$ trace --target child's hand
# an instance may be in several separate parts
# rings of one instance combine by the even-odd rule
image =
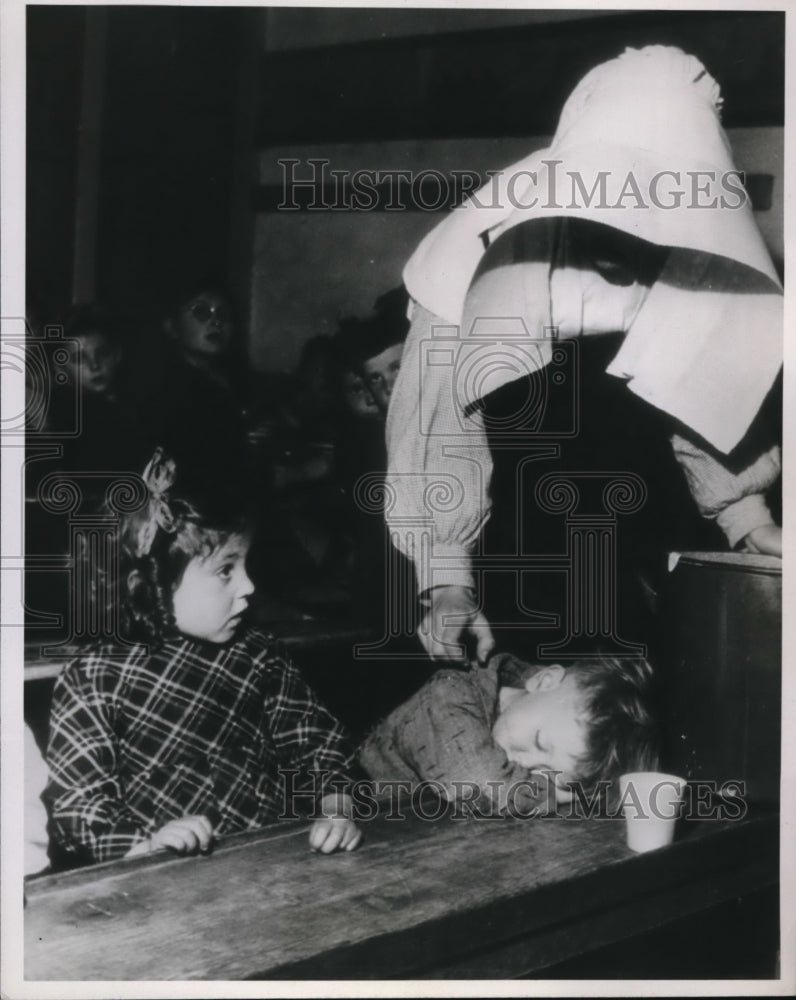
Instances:
[[[309,837],[310,847],[313,852],[331,853],[337,850],[353,851],[361,841],[362,835],[353,818],[353,803],[348,795],[334,793],[323,797],[321,801],[321,810],[324,815],[312,824]]]
[[[205,815],[192,815],[171,821],[163,826],[150,837],[151,851],[168,849],[180,854],[194,853],[198,850],[205,854],[209,851],[213,841],[213,827]]]

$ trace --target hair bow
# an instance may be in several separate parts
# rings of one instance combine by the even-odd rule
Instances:
[[[158,447],[144,470],[143,479],[149,493],[149,498],[143,513],[143,519],[136,536],[136,553],[139,557],[149,553],[159,528],[168,533],[175,531],[175,520],[168,501],[168,492],[174,483],[176,475],[176,467],[173,459],[165,455],[162,448]]]

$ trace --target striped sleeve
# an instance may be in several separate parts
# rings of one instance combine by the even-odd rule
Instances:
[[[436,328],[450,325],[419,305],[415,306],[399,373],[391,398],[386,427],[388,461],[386,518],[393,543],[414,565],[420,592],[443,585],[473,586],[470,557],[490,513],[489,486],[492,473],[492,462],[482,415],[477,410],[466,416],[454,384],[456,369],[451,348],[447,362],[428,364],[426,356]]]

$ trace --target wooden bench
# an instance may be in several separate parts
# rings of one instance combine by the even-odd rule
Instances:
[[[352,854],[324,856],[309,853],[306,824],[290,820],[259,832],[228,837],[207,857],[179,858],[165,854],[28,880],[25,919],[25,977],[34,980],[158,980],[488,978],[539,975],[557,963],[693,914],[706,914],[720,903],[778,885],[778,815],[768,813],[733,821],[681,821],[679,838],[669,847],[644,855],[633,855],[625,845],[623,820],[604,819],[460,820],[446,816],[431,822],[405,812],[403,820],[381,815],[365,825],[365,842]]]

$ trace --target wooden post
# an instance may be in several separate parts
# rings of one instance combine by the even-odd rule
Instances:
[[[229,285],[240,310],[240,326],[246,337],[246,353],[250,353],[251,330],[250,325],[253,240],[254,236],[253,213],[254,190],[258,180],[254,134],[259,102],[260,58],[265,30],[265,11],[246,10],[241,12],[239,36],[239,69],[235,113],[234,145],[230,197],[229,230]]]
[[[94,300],[96,294],[97,274],[97,247],[101,153],[101,130],[105,81],[105,68],[107,41],[107,11],[101,7],[87,7],[85,13],[84,54],[77,151],[72,299],[74,303]]]

